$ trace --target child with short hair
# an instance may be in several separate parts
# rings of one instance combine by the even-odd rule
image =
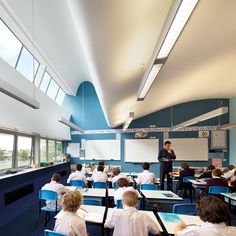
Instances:
[[[138,185],[145,184],[153,184],[157,182],[157,178],[156,178],[155,174],[149,171],[150,165],[149,163],[145,162],[144,162],[142,166],[143,170],[143,172],[139,174],[138,175],[137,180],[136,178],[136,182]]]
[[[80,207],[81,206],[83,201],[83,197],[81,193],[78,191],[70,191],[64,195],[62,201],[63,209],[58,215],[55,224],[54,231],[71,236],[87,236],[87,233],[85,221],[81,218],[78,216],[77,211]]]
[[[121,173],[120,172],[120,168],[118,167],[114,167],[113,166],[112,171],[113,176],[112,181],[113,186],[115,182],[116,184],[117,182],[120,178],[125,178],[129,181],[127,182],[130,182],[129,178],[125,175]]]
[[[156,235],[160,233],[160,231],[157,224],[145,213],[137,210],[138,200],[138,196],[136,192],[132,191],[126,191],[123,195],[122,202],[124,209],[118,209],[114,211],[110,217],[111,218],[107,218],[104,227],[114,229],[113,236],[132,236],[136,235],[141,236],[148,236],[149,232]]]
[[[236,235],[236,227],[232,227],[226,226],[226,221],[227,223],[230,219],[230,214],[226,204],[221,200],[216,197],[215,197],[211,195],[204,197],[197,203],[197,207],[199,214],[200,219],[204,222],[202,225],[198,226],[188,226],[186,225],[182,222],[178,224],[175,230],[175,235],[178,236],[214,236],[232,236]]]
[[[129,184],[128,180],[125,178],[122,178],[118,179],[117,183],[119,187],[115,192],[114,195],[114,202],[116,205],[117,200],[122,200],[122,198],[123,194],[127,191],[132,191],[138,194],[138,191],[133,188],[132,186],[128,186]]]
[[[87,185],[87,181],[86,177],[83,172],[82,170],[83,166],[81,164],[77,164],[76,167],[76,171],[70,174],[68,179],[67,180],[68,185],[72,180],[80,180],[84,182],[85,184],[86,185]]]
[[[104,166],[100,165],[99,167],[98,165],[97,172],[93,173],[92,178],[91,176],[92,181],[97,182],[106,182],[108,181],[108,177],[106,173],[104,173]]]

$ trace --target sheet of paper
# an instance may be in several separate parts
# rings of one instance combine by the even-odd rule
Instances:
[[[181,220],[177,214],[170,213],[166,213],[160,212],[162,213],[159,213],[161,217],[163,220],[163,221],[168,222],[177,223],[181,222]]]

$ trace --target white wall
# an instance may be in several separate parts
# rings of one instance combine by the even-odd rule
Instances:
[[[47,136],[53,138],[63,139],[66,140],[71,139],[70,133],[70,129],[64,125],[58,122],[61,117],[70,118],[70,114],[63,110],[63,108],[57,104],[29,81],[17,71],[6,62],[0,58],[0,77],[5,80],[9,83],[28,94],[28,95],[33,96],[33,89],[35,86],[35,95],[36,99],[40,102],[40,109],[36,110],[31,108],[12,98],[0,92],[0,126],[5,126],[23,131],[26,131],[32,133],[38,133],[42,136]]]

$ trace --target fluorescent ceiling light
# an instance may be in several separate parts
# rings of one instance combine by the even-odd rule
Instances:
[[[161,47],[157,56],[157,59],[164,58],[166,58],[169,54],[174,45],[182,31],[193,11],[197,4],[199,0],[183,0],[180,5],[176,14],[170,26],[166,36]]]
[[[129,117],[126,121],[123,127],[123,131],[126,131],[130,124],[134,118],[134,112],[130,112],[129,115]]]
[[[38,109],[40,108],[40,104],[37,100],[23,92],[14,86],[4,80],[5,79],[0,78],[0,92],[1,92],[15,99],[28,106],[29,106],[34,109]]]
[[[220,128],[222,130],[226,130],[234,128],[236,128],[236,123],[227,123],[229,124],[221,125]]]
[[[79,127],[73,123],[62,117],[59,121],[58,119],[58,121],[74,130],[78,131],[82,134],[85,132]]]
[[[154,64],[151,69],[147,78],[143,86],[142,87],[141,91],[138,97],[138,101],[144,100],[152,84],[161,68],[163,64]]]
[[[222,107],[217,109],[216,109],[212,111],[199,116],[184,122],[177,125],[172,128],[173,131],[176,131],[188,126],[190,126],[197,123],[213,118],[224,114],[227,113],[228,113],[228,107]]]

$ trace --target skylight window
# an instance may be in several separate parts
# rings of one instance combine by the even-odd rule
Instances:
[[[55,100],[55,98],[58,92],[59,88],[59,87],[56,82],[52,79],[51,78],[50,83],[48,87],[46,95],[47,94],[51,99]]]
[[[63,105],[62,104],[64,100],[65,94],[65,92],[60,88],[57,95],[56,100],[55,99],[56,103],[58,103],[59,105]]]
[[[40,85],[40,89],[45,93],[46,93],[49,83],[51,79],[51,77],[46,70],[45,72]]]

